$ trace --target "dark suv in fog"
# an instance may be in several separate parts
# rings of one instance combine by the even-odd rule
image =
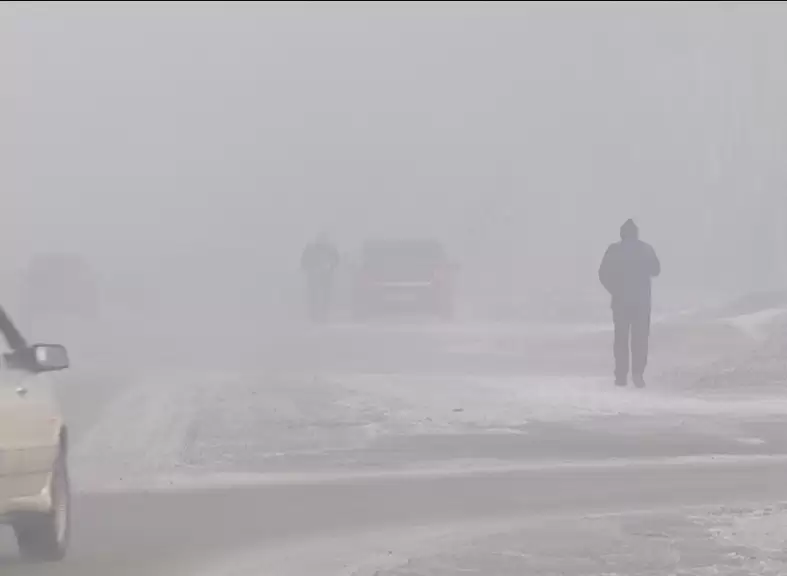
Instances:
[[[363,246],[356,277],[353,304],[355,316],[362,319],[378,315],[401,314],[426,314],[448,320],[454,315],[455,267],[450,261],[443,246],[439,241],[430,239],[379,239],[367,241]]]

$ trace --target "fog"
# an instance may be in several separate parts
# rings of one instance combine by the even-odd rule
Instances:
[[[0,2],[0,305],[26,337],[24,342],[0,312],[0,572],[5,576],[215,574],[511,574],[783,574],[787,519],[787,397],[787,3],[293,2]]]
[[[369,236],[441,238],[462,267],[462,294],[469,314],[486,318],[503,310],[565,306],[572,310],[606,310],[607,297],[597,282],[598,261],[626,218],[634,218],[663,261],[653,306],[691,306],[706,298],[781,287],[786,281],[787,207],[786,183],[787,7],[782,4],[690,3],[670,4],[338,3],[173,3],[4,3],[0,8],[1,184],[6,217],[1,229],[3,269],[16,270],[38,253],[73,252],[85,258],[125,301],[155,299],[157,308],[208,309],[242,324],[287,323],[298,308],[298,262],[305,243],[325,230],[350,254]]]

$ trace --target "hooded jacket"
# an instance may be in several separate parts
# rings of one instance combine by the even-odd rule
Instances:
[[[651,280],[660,274],[661,269],[659,260],[653,248],[648,244],[639,239],[638,228],[632,220],[628,220],[621,227],[620,232],[621,240],[610,245],[604,255],[599,270],[599,279],[606,290],[610,293],[613,307],[625,306],[650,307],[651,303]]]

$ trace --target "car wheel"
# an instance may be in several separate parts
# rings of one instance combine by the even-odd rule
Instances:
[[[68,547],[70,535],[70,488],[65,454],[61,453],[54,466],[50,488],[52,497],[52,510],[46,513],[31,515],[21,519],[13,525],[19,549],[23,557],[33,560],[44,561],[58,561],[64,558]]]

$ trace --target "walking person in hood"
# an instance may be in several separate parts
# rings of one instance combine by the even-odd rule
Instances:
[[[633,381],[637,387],[645,387],[644,374],[647,363],[651,312],[651,280],[660,274],[660,263],[653,248],[648,244],[640,240],[638,228],[630,218],[620,228],[620,241],[610,245],[604,255],[599,270],[599,279],[606,290],[610,293],[613,316],[614,331],[615,383],[618,387],[627,385],[630,366]]]

